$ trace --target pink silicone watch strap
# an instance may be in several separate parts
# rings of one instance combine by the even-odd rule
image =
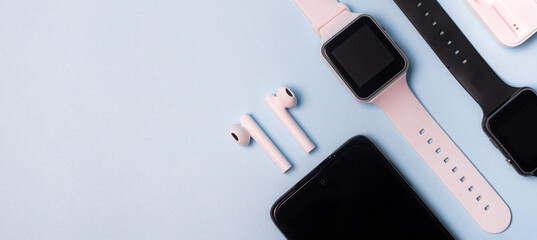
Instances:
[[[378,95],[371,102],[381,108],[409,143],[468,212],[481,228],[490,233],[498,233],[503,231],[510,225],[511,219],[510,209],[498,194],[437,123],[422,105],[409,88],[404,73],[400,78]]]
[[[312,26],[316,32],[320,35],[320,29],[323,27],[340,14],[345,11],[349,11],[348,7],[344,4],[340,3],[336,0],[294,0],[297,5],[302,11],[312,24]]]

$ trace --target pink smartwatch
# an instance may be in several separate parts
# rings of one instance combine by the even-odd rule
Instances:
[[[490,233],[501,233],[511,224],[511,210],[492,187],[426,110],[412,92],[407,84],[406,75],[408,61],[397,45],[370,15],[350,12],[346,5],[335,0],[293,0],[311,22],[314,30],[319,34],[322,40],[321,52],[324,59],[339,79],[359,102],[372,103],[380,107],[409,143],[477,223],[481,228]]]

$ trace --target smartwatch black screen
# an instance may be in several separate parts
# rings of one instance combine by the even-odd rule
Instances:
[[[537,95],[532,89],[525,89],[520,93],[497,112],[490,117],[488,121],[488,127],[493,135],[498,139],[500,143],[507,151],[512,158],[524,172],[533,172],[537,167]]]
[[[365,16],[358,19],[323,46],[323,54],[332,65],[358,98],[363,99],[367,99],[390,80],[405,69],[406,65],[406,60],[396,47],[377,25],[371,17]]]

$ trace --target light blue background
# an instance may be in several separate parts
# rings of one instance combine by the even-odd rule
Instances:
[[[357,103],[339,83],[319,55],[319,39],[292,0],[99,1],[1,1],[0,9],[0,239],[280,239],[284,238],[270,220],[269,210],[273,202],[346,140],[361,133],[372,139],[400,170],[427,204],[455,237],[463,239],[505,239],[536,238],[537,178],[519,176],[488,140],[480,126],[482,116],[478,106],[456,81],[392,1],[346,0],[352,11],[372,13],[398,43],[410,60],[409,78],[410,86],[429,111],[510,206],[513,214],[512,224],[503,234],[493,235],[483,232],[418,156],[376,106]],[[533,38],[518,48],[506,49],[496,43],[461,0],[440,0],[442,5],[497,73],[511,85],[537,87],[537,40]],[[249,111],[294,165],[287,174],[281,174],[256,143],[241,148],[230,139],[228,127]],[[309,155],[304,153],[262,100],[280,85],[290,86],[299,96],[299,107],[289,110],[319,147]]]

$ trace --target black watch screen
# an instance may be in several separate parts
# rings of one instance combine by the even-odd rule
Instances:
[[[498,110],[485,120],[485,126],[487,130],[496,140],[498,144],[506,154],[521,170],[527,174],[534,172],[537,168],[537,95],[535,91],[529,88],[523,88]]]
[[[323,45],[322,51],[324,56],[342,79],[359,99],[368,99],[391,80],[406,69],[406,59],[400,50],[395,44],[382,30],[372,17],[365,15],[360,17],[352,23],[348,25],[345,29]]]

